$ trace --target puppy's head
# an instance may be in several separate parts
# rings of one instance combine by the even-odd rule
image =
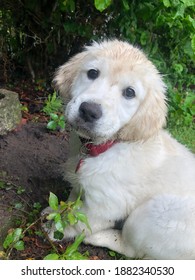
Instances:
[[[115,40],[113,41],[105,41],[101,43],[94,43],[83,51],[75,56],[59,68],[55,75],[54,81],[56,85],[67,105],[66,106],[65,114],[68,121],[82,137],[90,139],[95,143],[105,142],[109,139],[116,139],[126,141],[130,141],[145,140],[156,134],[161,127],[165,124],[166,113],[165,90],[165,86],[158,72],[155,67],[140,50],[125,42]]]

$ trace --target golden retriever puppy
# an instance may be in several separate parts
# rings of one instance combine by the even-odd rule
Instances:
[[[167,111],[165,94],[166,88],[156,68],[140,50],[126,42],[114,40],[93,44],[61,66],[56,73],[54,81],[66,104],[65,115],[68,122],[79,136],[86,141],[77,148],[72,142],[74,157],[68,161],[65,173],[73,188],[70,199],[76,198],[81,187],[83,191],[83,207],[79,210],[87,215],[92,231],[91,233],[82,223],[65,228],[64,238],[73,238],[84,230],[86,234],[85,242],[93,245],[107,247],[132,258],[169,259],[195,259],[195,156],[170,136],[163,128],[166,122],[166,115]],[[53,237],[52,230],[48,236]]]

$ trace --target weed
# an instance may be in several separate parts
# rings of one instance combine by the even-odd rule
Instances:
[[[50,130],[57,130],[58,128],[63,129],[65,128],[65,119],[63,115],[60,115],[60,116],[54,113],[50,113],[50,120],[47,125],[47,128]]]
[[[170,124],[172,120],[173,122],[174,120],[174,125],[180,126],[181,125],[188,126],[193,126],[193,117],[195,114],[195,94],[192,92],[188,91],[184,94],[182,95],[178,92],[176,91],[174,94],[172,91],[171,98],[169,108],[169,112]]]
[[[24,112],[28,112],[28,107],[26,105],[22,105],[21,103],[21,111]]]
[[[62,239],[64,230],[66,226],[71,225],[75,225],[79,221],[83,223],[90,229],[90,228],[86,215],[79,211],[79,210],[82,205],[80,194],[76,201],[70,201],[66,202],[62,201],[59,202],[58,197],[54,194],[50,192],[49,201],[49,205],[53,211],[45,216],[49,223],[54,222],[56,230],[53,236],[57,239]],[[41,216],[40,218],[40,212],[41,206],[39,202],[34,203],[32,209],[29,214],[25,225],[20,223],[17,228],[11,228],[8,232],[3,244],[4,251],[0,251],[0,259],[10,259],[13,249],[19,250],[24,250],[25,246],[24,237],[33,233],[32,229],[33,229],[35,225],[39,224],[45,217]],[[74,242],[66,248],[66,249],[63,253],[59,253],[54,243],[49,240],[50,244],[54,250],[43,259],[47,260],[55,260],[59,259],[63,260],[84,259],[88,259],[88,252],[80,253],[78,250],[80,244],[84,240],[85,236],[84,232],[77,236]],[[36,230],[35,234],[39,236],[46,235],[40,230]],[[14,205],[18,210],[22,210],[22,205]],[[3,184],[4,189],[6,184]]]
[[[50,113],[62,112],[62,103],[61,99],[57,96],[57,94],[55,90],[54,92],[51,96],[51,94],[49,94],[48,98],[45,103],[45,105],[43,109],[43,112],[47,114],[48,115],[52,114]]]
[[[74,243],[67,247],[64,253],[61,254],[57,252],[49,254],[43,259],[46,260],[84,260],[88,259],[88,252],[86,252],[83,254],[81,254],[78,250],[79,245],[81,244],[85,237],[84,233],[82,233],[76,237]]]
[[[50,118],[50,119],[47,125],[47,128],[54,131],[58,129],[58,128],[63,129],[65,128],[65,119],[62,113],[62,102],[61,100],[57,95],[55,91],[52,95],[49,95],[47,101],[46,99],[45,105],[43,109],[43,112],[47,114]]]
[[[3,245],[4,249],[9,249],[9,251],[13,249],[11,248],[14,248],[18,250],[24,250],[24,243],[22,239],[24,235],[23,236],[22,228],[18,228],[14,229],[11,229],[6,237],[4,242]],[[8,255],[9,257],[9,253],[8,251]]]
[[[78,223],[79,221],[85,224],[89,230],[91,230],[89,225],[88,220],[85,214],[79,211],[82,205],[81,194],[78,196],[77,200],[73,202],[71,201],[64,202],[64,201],[59,202],[57,196],[50,191],[49,201],[49,205],[53,212],[49,213],[46,218],[49,222],[48,226],[50,227],[50,221],[54,222],[55,227],[54,236],[55,239],[62,239],[64,236],[64,231],[67,226],[70,225],[72,226]],[[68,260],[79,259],[87,259],[87,253],[82,254],[78,251],[78,247],[84,239],[85,235],[83,231],[81,234],[77,236],[73,244],[67,247],[67,248],[63,254],[59,254],[57,251],[46,256],[44,259],[64,259]]]
[[[50,221],[54,221],[55,226],[56,230],[54,233],[54,238],[61,236],[63,237],[64,229],[69,225],[73,226],[74,225],[78,223],[78,221],[80,221],[86,225],[89,230],[90,230],[90,228],[86,215],[79,211],[82,205],[82,202],[80,198],[80,194],[76,201],[72,202],[73,201],[66,201],[68,202],[61,201],[59,205],[57,196],[51,192],[50,191],[49,201],[49,205],[53,211],[45,218]],[[59,239],[61,238],[56,238]]]
[[[168,125],[168,129],[173,136],[175,138],[180,142],[185,145],[194,152],[195,152],[195,124],[194,120],[195,112],[195,96],[193,92],[187,91],[185,94],[181,95],[180,93],[176,92],[171,94],[170,105],[169,103]]]

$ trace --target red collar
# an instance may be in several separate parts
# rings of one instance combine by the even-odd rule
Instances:
[[[110,140],[105,143],[99,144],[100,145],[95,145],[91,143],[87,143],[83,146],[85,146],[87,150],[87,154],[88,154],[93,157],[95,157],[102,153],[103,153],[112,147],[116,142],[117,141]]]
[[[85,147],[87,151],[86,150],[86,154],[92,156],[90,157],[95,157],[103,153],[109,149],[116,143],[118,142],[114,140],[110,140],[106,142],[98,145],[95,145],[91,143],[88,143],[84,144],[84,148]],[[80,169],[81,165],[84,161],[84,160],[85,159],[81,158],[78,163],[76,168],[75,173]]]

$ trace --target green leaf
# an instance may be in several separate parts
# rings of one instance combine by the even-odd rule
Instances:
[[[68,2],[70,2],[69,6],[70,4],[70,8],[71,12],[74,12],[75,10],[75,2],[72,0]]]
[[[63,233],[64,233],[64,229],[63,222],[60,220],[56,222],[55,225],[57,231]]]
[[[65,259],[68,260],[86,260],[89,258],[87,256],[80,253],[80,252],[77,251],[73,253],[72,254],[68,256],[67,255]]]
[[[81,200],[81,194],[79,194],[79,195],[76,201],[75,201],[73,206],[72,209],[77,210],[81,208],[83,204],[83,202]]]
[[[49,205],[52,209],[56,211],[57,209],[58,211],[58,206],[59,202],[58,204],[58,199],[56,195],[54,193],[50,192],[49,201]]]
[[[193,44],[192,46],[193,42],[192,41],[188,40],[183,47],[183,51],[192,58],[194,55],[194,50],[191,48],[193,48]]]
[[[10,248],[9,247],[13,244],[15,243],[13,242],[18,242],[21,237],[22,239],[23,234],[22,233],[22,228],[17,228],[15,229],[7,235],[3,243],[3,245],[4,249]]]
[[[33,209],[34,208],[38,210],[40,210],[42,206],[41,205],[39,202],[35,202],[33,205]]]
[[[65,119],[64,115],[61,115],[59,118],[60,121],[65,121]]]
[[[21,240],[19,241],[14,244],[14,248],[18,250],[24,250],[24,242]]]
[[[17,192],[17,194],[21,194],[25,192],[25,189],[23,187],[19,186]]]
[[[170,1],[168,0],[163,0],[163,3],[165,7],[170,7],[171,5]]]
[[[0,189],[3,188],[5,188],[5,182],[4,181],[0,181]]]
[[[50,113],[50,115],[51,119],[55,121],[59,119],[57,118],[59,118],[57,114],[53,113]]]
[[[50,130],[56,130],[57,126],[57,123],[54,121],[49,121],[47,125],[47,128]]]
[[[185,7],[184,5],[178,5],[177,8],[175,15],[171,18],[175,20],[178,16],[179,17],[183,18],[184,17]]]
[[[148,32],[145,32],[145,31],[141,33],[140,41],[143,46],[147,44],[149,40],[149,36]]]
[[[191,41],[191,45],[194,55],[195,53],[195,35],[193,35]]]
[[[45,218],[48,220],[53,220],[56,216],[58,213],[51,213]]]
[[[76,218],[87,226],[87,227],[91,232],[91,230],[88,220],[87,216],[83,213],[79,212],[78,212],[76,213],[75,214]]]
[[[13,242],[14,238],[13,237],[13,232],[12,232],[8,234],[5,239],[3,243],[3,245],[4,249],[10,248],[9,247]]]
[[[70,224],[71,225],[73,225],[77,223],[78,221],[76,217],[73,213],[69,212],[71,213],[68,213],[67,217]]]
[[[194,0],[180,0],[184,3],[185,7],[194,6]]]
[[[116,252],[112,251],[110,251],[108,252],[111,257],[116,257]]]
[[[14,209],[19,209],[23,208],[23,204],[20,202],[16,203],[15,203],[14,207],[16,208]]]
[[[194,18],[193,18],[189,15],[187,15],[185,19],[193,28],[194,30],[195,28],[195,22]]]
[[[58,240],[62,240],[64,236],[64,234],[62,232],[56,231],[54,233],[54,238]]]
[[[65,128],[65,122],[64,121],[60,121],[58,124],[62,130],[63,129]]]
[[[15,242],[19,240],[21,237],[22,239],[23,234],[22,233],[22,228],[16,228],[13,232],[13,241]]]
[[[68,207],[68,203],[64,202],[65,201],[60,201],[60,206],[59,204],[60,208],[59,206],[60,211],[64,210]]]
[[[173,66],[175,70],[178,74],[181,74],[183,71],[183,66],[180,64],[177,63]]]
[[[81,234],[77,236],[74,242],[74,243],[67,247],[66,252],[65,250],[65,255],[70,256],[77,251],[80,244],[81,244],[85,237],[85,235],[86,234],[82,233]]]
[[[56,213],[54,220],[55,222],[56,223],[60,221],[61,221],[61,217],[60,213]]]
[[[45,259],[43,260],[58,260],[59,259],[59,255],[55,253],[51,253],[53,254],[49,254],[43,258]]]
[[[113,0],[95,0],[94,2],[96,9],[100,11],[101,13],[103,11],[111,5],[112,1]]]
[[[124,7],[127,12],[130,8],[129,4],[127,0],[122,0],[123,4]]]

